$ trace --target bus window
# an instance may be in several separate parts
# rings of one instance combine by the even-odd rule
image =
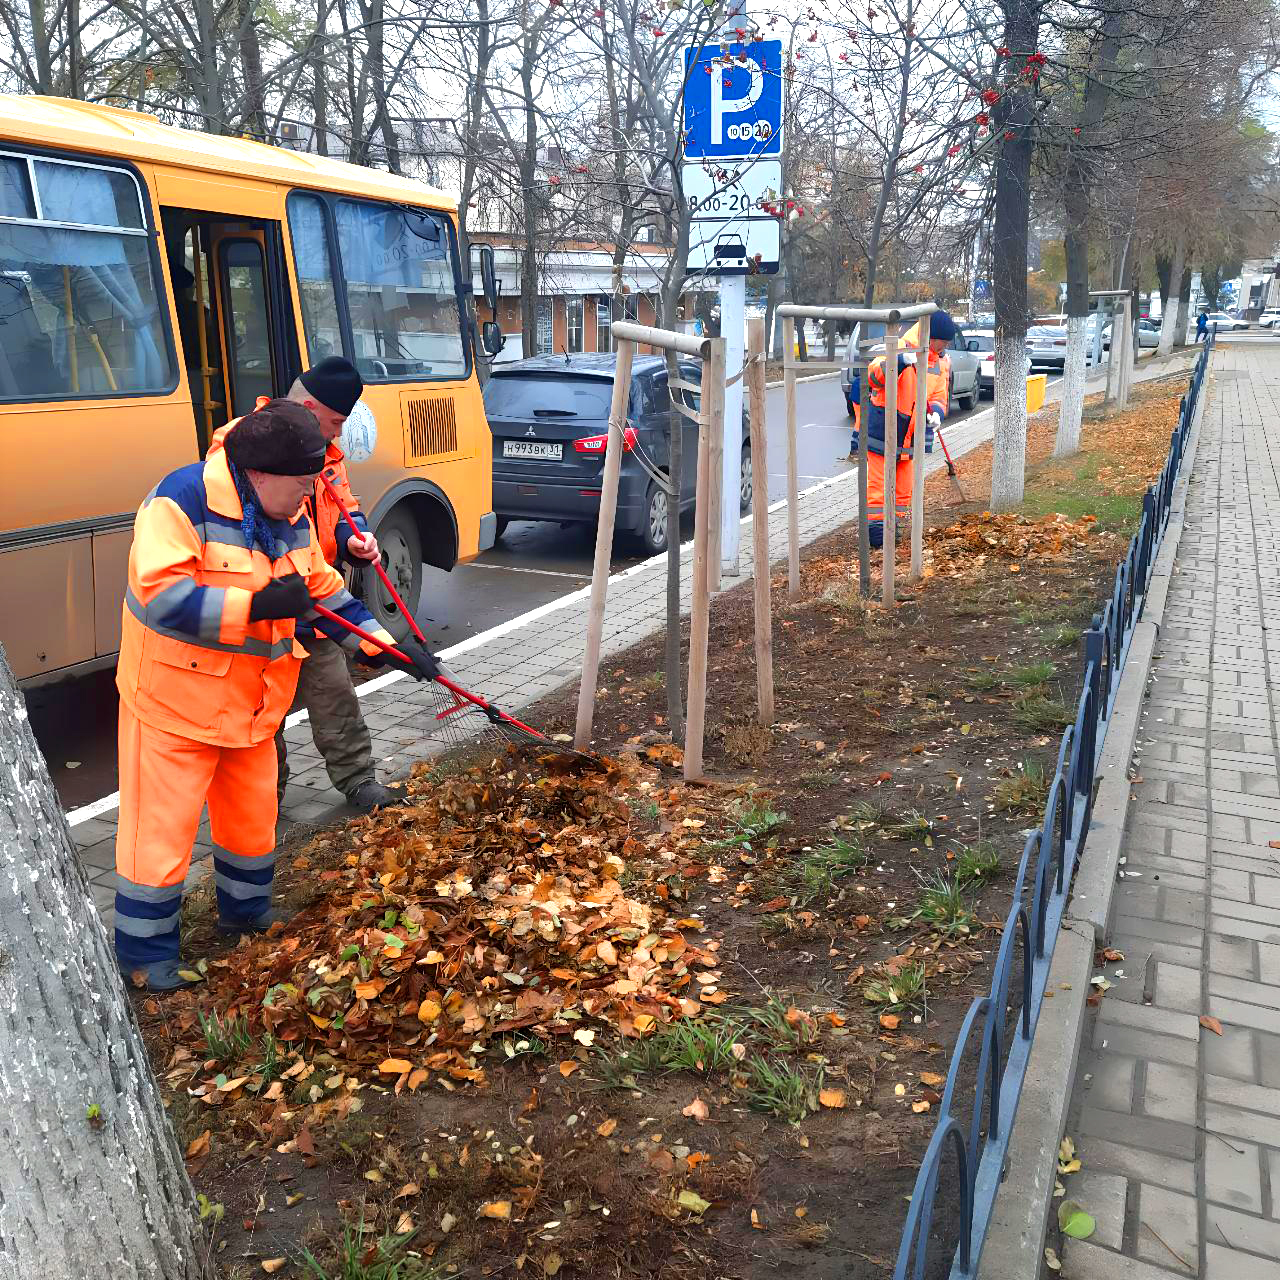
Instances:
[[[265,266],[261,245],[252,239],[231,239],[223,242],[220,248],[223,283],[228,368],[230,372],[232,417],[239,417],[252,411],[259,396],[272,397],[274,385]]]
[[[337,304],[335,279],[331,261],[324,202],[316,196],[294,193],[288,202],[288,215],[297,271],[309,363],[314,365],[327,356],[344,354]]]
[[[457,379],[469,375],[469,360],[463,343],[451,227],[445,218],[437,215],[410,213],[389,206],[343,200],[336,204],[337,236],[354,348],[351,358],[366,381]]]
[[[0,351],[0,399],[34,400],[169,391],[175,381],[139,190],[131,173],[72,162],[34,161],[18,154],[0,154],[0,310],[5,320],[5,338]]]

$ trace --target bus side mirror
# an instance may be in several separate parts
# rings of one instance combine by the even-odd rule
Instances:
[[[496,357],[505,347],[505,339],[497,322],[492,320],[483,321],[481,333],[481,345],[487,356]]]
[[[481,275],[483,298],[490,309],[496,313],[499,295],[499,289],[492,246],[486,244],[478,246]]]

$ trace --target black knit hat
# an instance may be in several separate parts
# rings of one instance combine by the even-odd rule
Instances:
[[[299,381],[321,404],[339,415],[348,416],[363,392],[363,381],[355,368],[346,358],[331,356],[325,358],[301,375]]]
[[[242,471],[251,470],[280,475],[309,475],[318,473],[323,467],[328,444],[313,413],[303,406],[284,398],[276,398],[241,419],[226,437],[225,448],[229,460]]]

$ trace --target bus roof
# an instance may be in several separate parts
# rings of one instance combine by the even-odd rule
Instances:
[[[456,210],[457,198],[416,181],[312,153],[273,147],[250,139],[209,134],[166,125],[148,114],[102,104],[55,97],[0,94],[0,147],[9,141],[205,171],[223,176],[228,173],[280,183],[392,199],[438,209]]]

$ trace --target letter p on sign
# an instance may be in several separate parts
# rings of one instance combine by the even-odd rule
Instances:
[[[754,60],[721,70],[713,70],[710,88],[711,126],[711,141],[713,146],[718,147],[726,142],[724,119],[726,115],[738,115],[752,110],[762,95],[764,81],[762,69]],[[742,96],[726,96],[740,87],[744,71],[747,75],[746,93]],[[749,124],[746,139],[752,136]]]

